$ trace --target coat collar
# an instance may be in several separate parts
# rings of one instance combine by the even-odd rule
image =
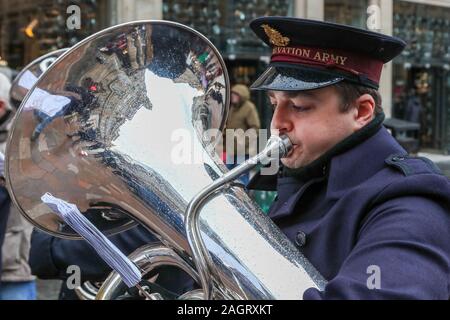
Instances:
[[[313,178],[306,182],[300,181],[292,177],[281,177],[278,182],[278,200],[270,210],[269,215],[272,219],[278,218],[289,215],[293,212],[297,203],[307,189],[312,185],[326,180],[326,175],[321,177]]]
[[[327,192],[327,198],[339,198],[345,191],[358,185],[384,168],[385,164],[385,159],[394,154],[407,154],[407,152],[398,144],[385,127],[381,127],[377,133],[359,145],[341,154],[337,155],[331,159],[329,170]]]

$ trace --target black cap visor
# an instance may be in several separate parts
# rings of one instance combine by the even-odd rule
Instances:
[[[316,68],[313,69],[301,66],[295,66],[292,64],[280,64],[271,64],[267,70],[251,85],[251,90],[265,90],[288,91],[300,91],[317,89],[335,84],[344,80],[346,78],[338,74],[320,70]]]

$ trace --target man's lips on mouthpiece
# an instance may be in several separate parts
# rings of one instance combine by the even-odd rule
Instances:
[[[297,144],[292,144],[292,148],[291,149],[288,153],[284,158],[289,158],[296,149],[298,146]]]

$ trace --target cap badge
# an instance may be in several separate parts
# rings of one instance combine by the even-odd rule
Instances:
[[[287,37],[282,36],[280,32],[266,24],[263,24],[261,27],[263,28],[271,43],[276,46],[280,46],[283,47],[288,45],[290,41],[291,40]]]

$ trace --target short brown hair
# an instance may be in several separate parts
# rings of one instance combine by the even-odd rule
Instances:
[[[379,114],[383,112],[382,105],[382,99],[380,94],[378,90],[344,81],[334,84],[333,86],[342,99],[340,109],[341,112],[346,112],[350,110],[354,101],[364,94],[368,94],[372,96],[375,102],[375,115]]]

